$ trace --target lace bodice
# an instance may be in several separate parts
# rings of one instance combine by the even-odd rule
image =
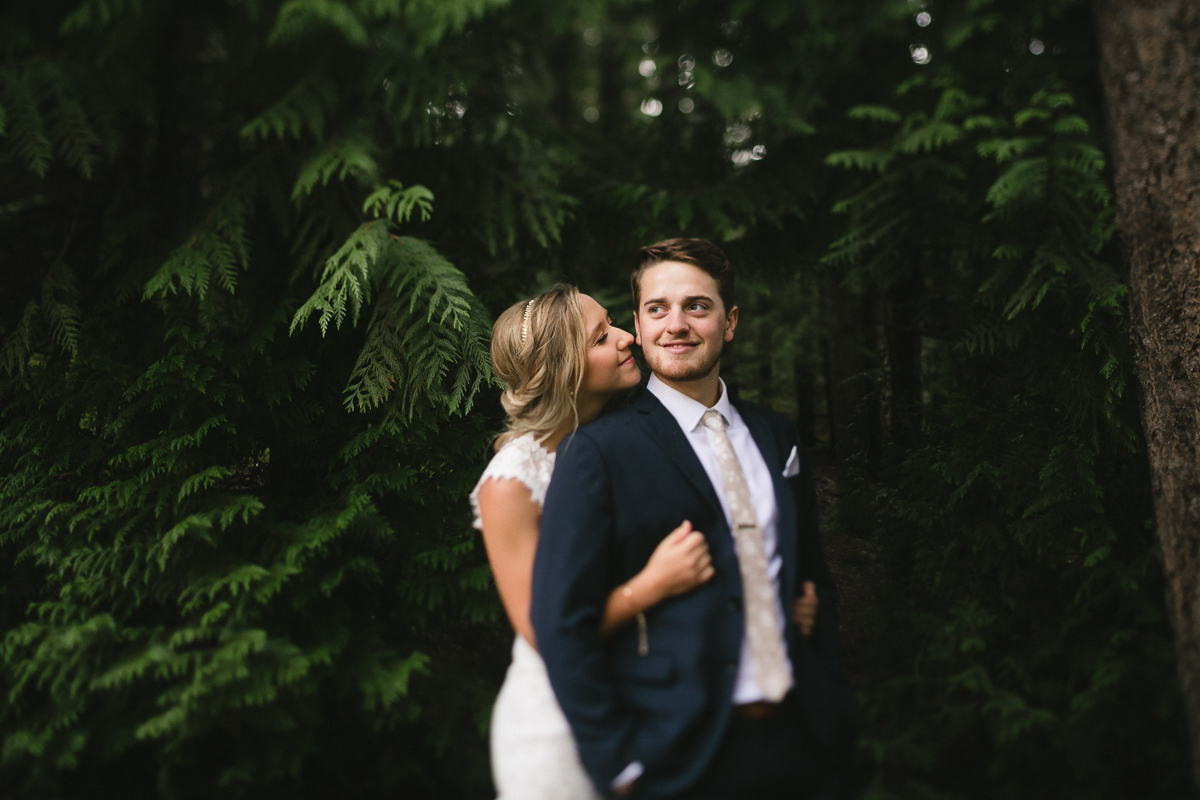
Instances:
[[[490,461],[469,497],[474,516],[474,527],[482,531],[482,526],[478,500],[480,490],[484,482],[490,479],[517,479],[529,487],[533,499],[539,507],[543,504],[551,478],[555,461],[555,454],[547,451],[537,443],[533,433],[529,433],[512,440],[505,444]]]

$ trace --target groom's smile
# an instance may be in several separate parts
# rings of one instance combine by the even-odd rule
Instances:
[[[692,264],[673,261],[665,261],[646,268],[640,277],[639,303],[636,312],[637,340],[651,369],[666,383],[690,383],[711,378],[715,389],[716,370],[724,343],[732,340],[737,321],[736,306],[727,312],[722,302],[717,281],[706,271]]]

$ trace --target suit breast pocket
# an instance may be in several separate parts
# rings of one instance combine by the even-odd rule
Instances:
[[[670,657],[663,655],[651,655],[621,654],[614,659],[613,669],[617,679],[652,684],[669,684],[675,679],[675,670],[674,665]]]

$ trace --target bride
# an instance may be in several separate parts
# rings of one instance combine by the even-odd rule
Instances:
[[[613,326],[605,310],[592,298],[568,286],[558,286],[532,299],[517,303],[501,315],[494,326],[491,353],[494,372],[506,387],[502,400],[508,425],[496,442],[497,451],[470,497],[504,608],[516,632],[512,662],[494,708],[491,726],[491,752],[494,781],[501,800],[598,800],[599,795],[582,767],[570,728],[557,703],[536,646],[530,618],[531,584],[542,506],[551,477],[557,446],[577,427],[595,418],[614,395],[638,385],[640,374],[629,349],[634,337]],[[596,635],[605,637],[666,598],[689,591],[714,575],[705,538],[686,521],[664,538],[640,573],[612,592]]]

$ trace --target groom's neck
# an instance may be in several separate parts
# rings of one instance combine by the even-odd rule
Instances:
[[[710,408],[714,406],[720,398],[721,386],[719,376],[719,364],[707,375],[699,379],[680,381],[667,378],[660,374],[655,373],[659,380],[670,387]]]

